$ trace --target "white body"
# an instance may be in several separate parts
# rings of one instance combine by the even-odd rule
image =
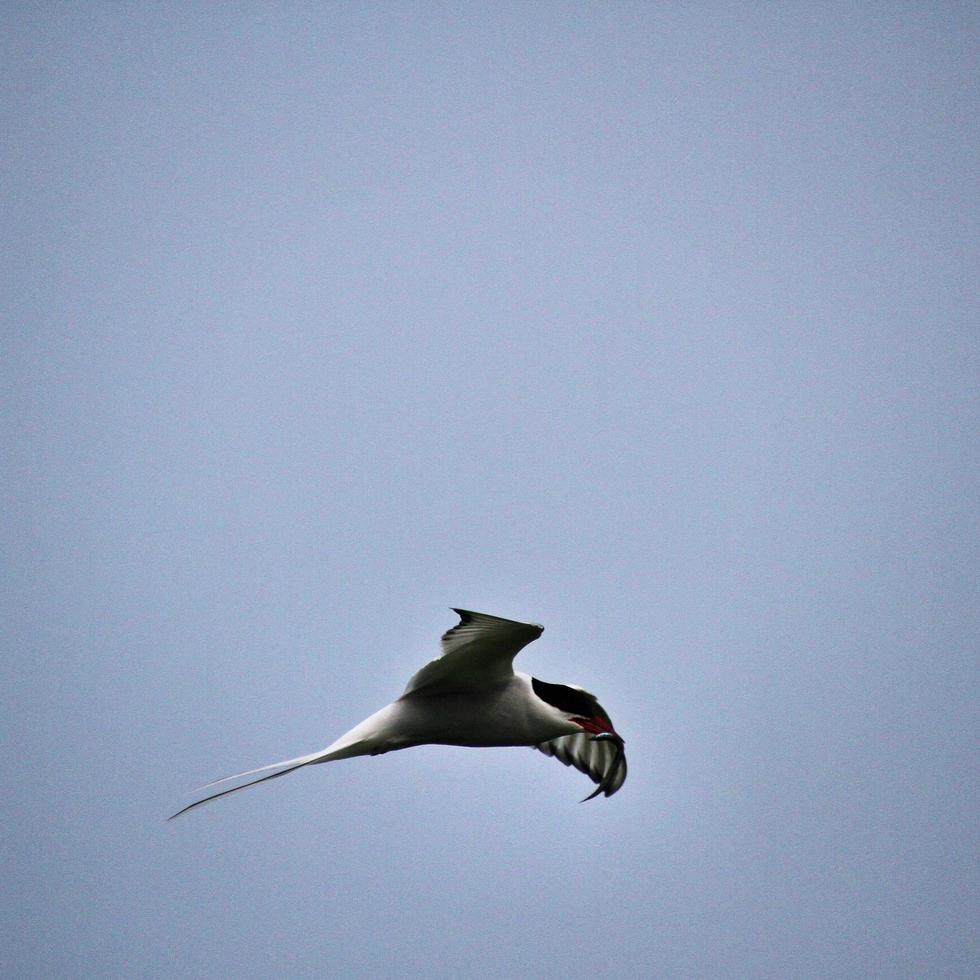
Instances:
[[[425,744],[472,746],[531,746],[587,773],[607,796],[617,791],[627,775],[622,740],[612,729],[608,717],[592,696],[578,688],[545,684],[513,669],[513,659],[525,645],[540,636],[543,628],[458,609],[462,622],[442,636],[442,655],[424,666],[411,678],[403,695],[350,730],[324,749],[311,754],[220,779],[209,785],[255,776],[243,784],[211,794],[179,811],[175,817],[207,802],[305,766],[364,755],[374,755]]]
[[[325,749],[322,761],[368,754],[378,754],[424,744],[439,744],[475,747],[535,745],[561,736],[580,732],[581,728],[556,709],[534,695],[529,674],[515,672],[511,678],[497,685],[477,690],[410,692],[364,720]]]

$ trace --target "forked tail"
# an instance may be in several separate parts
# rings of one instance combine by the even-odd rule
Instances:
[[[325,748],[313,753],[219,779],[200,787],[198,791],[223,783],[248,777],[256,777],[242,784],[215,792],[183,808],[167,819],[171,820],[216,799],[233,794],[262,782],[276,778],[308,765],[382,752],[394,747],[391,743],[392,736],[398,729],[398,721],[401,709],[397,704],[392,704],[373,714]]]
[[[329,747],[310,754],[218,779],[199,788],[199,791],[226,782],[262,773],[269,773],[259,776],[240,785],[213,793],[185,807],[166,819],[172,820],[196,808],[222,797],[230,795],[263,782],[282,776],[308,765],[369,754],[372,750],[371,744],[366,741],[349,742],[345,736]]]

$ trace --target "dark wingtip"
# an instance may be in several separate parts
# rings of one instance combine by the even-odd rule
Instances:
[[[537,623],[527,623],[517,620],[507,620],[503,617],[500,617],[485,613],[481,613],[470,610],[453,607],[449,608],[460,617],[461,623],[456,625],[462,625],[472,621],[474,617],[486,617],[492,619],[499,619],[511,623],[516,626],[525,626],[535,629],[539,635],[544,632],[544,626]]]
[[[612,763],[592,794],[591,794],[579,802],[586,802],[604,793],[607,798],[617,792],[619,787],[609,789],[614,780],[620,764],[625,758],[624,740],[617,734],[602,733],[592,736],[592,741],[603,741],[612,740],[616,742],[617,751]]]

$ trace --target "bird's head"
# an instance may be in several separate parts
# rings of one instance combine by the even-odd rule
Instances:
[[[565,715],[566,719],[591,735],[594,740],[611,740],[622,746],[624,741],[615,730],[609,717],[593,694],[576,685],[551,684],[532,677],[532,688],[538,697]]]

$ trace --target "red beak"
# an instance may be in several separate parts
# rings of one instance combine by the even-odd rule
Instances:
[[[598,716],[594,716],[590,718],[576,717],[570,719],[592,735],[604,735],[614,737],[620,744],[624,744],[623,740],[615,731],[606,719]]]

